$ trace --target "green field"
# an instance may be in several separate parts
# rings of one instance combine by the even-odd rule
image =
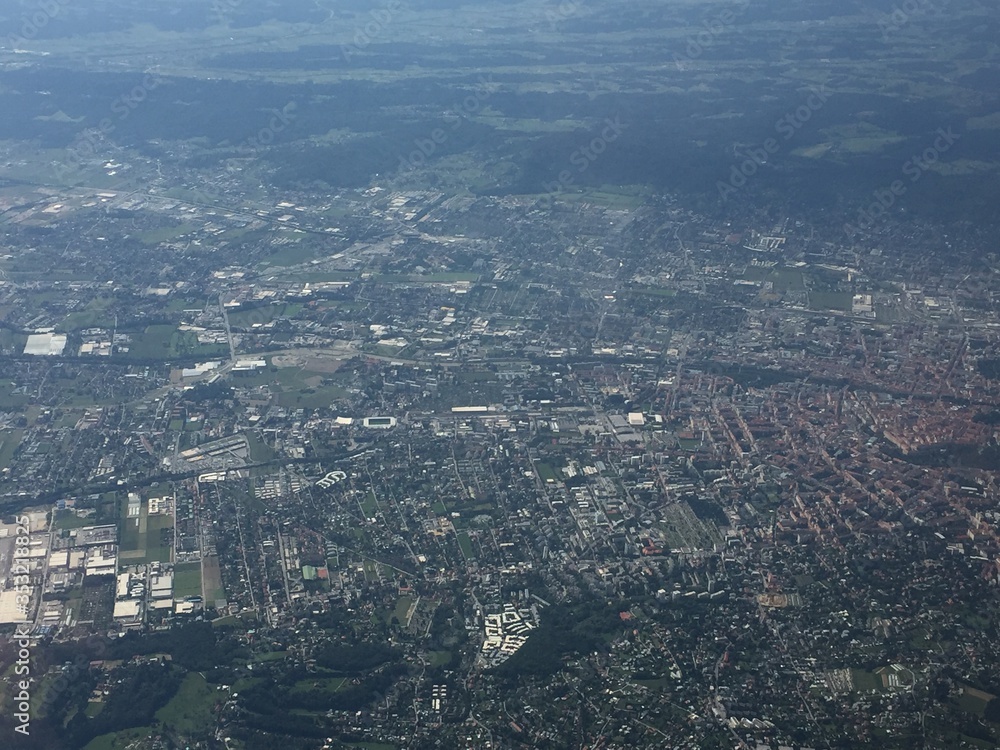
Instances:
[[[71,332],[84,328],[101,327],[108,328],[114,325],[114,315],[106,311],[115,301],[113,297],[98,296],[88,302],[83,309],[69,313],[57,327],[60,331]]]
[[[203,564],[202,573],[204,581],[204,603],[206,607],[213,606],[216,599],[225,599],[225,593],[222,582],[218,556],[209,556],[202,559]]]
[[[121,504],[120,530],[120,557],[122,562],[128,564],[137,564],[153,562],[171,562],[173,553],[173,517],[165,514],[149,515],[147,501],[142,501],[139,516],[128,517],[128,503],[124,499]]]
[[[558,477],[554,469],[550,464],[543,462],[537,462],[535,465],[539,476],[543,482],[553,481],[557,481]]]
[[[279,267],[296,266],[307,262],[323,253],[321,248],[304,240],[301,234],[282,232],[281,235],[285,237],[294,238],[294,240],[283,245],[275,252],[266,258],[266,265]]]
[[[215,308],[217,305],[217,298],[207,299],[186,297],[172,294],[165,299],[161,304],[164,312],[173,313],[178,313],[184,310],[200,310],[209,307]]]
[[[253,431],[248,431],[244,433],[248,441],[250,460],[255,463],[260,463],[269,461],[275,458],[275,452],[263,439],[260,433]]]
[[[153,325],[147,327],[142,333],[131,333],[131,341],[128,345],[129,349],[125,356],[134,359],[158,359],[167,360],[175,358],[193,356],[209,358],[222,356],[228,354],[228,347],[221,344],[199,344],[196,333],[191,331],[181,331],[172,325]]]
[[[449,663],[452,657],[452,652],[447,650],[439,650],[437,651],[430,651],[427,656],[430,666],[441,666]]]
[[[15,452],[20,444],[23,433],[23,430],[16,429],[0,431],[0,469],[9,467]]]
[[[821,158],[832,150],[837,149],[854,154],[879,152],[884,148],[906,139],[896,133],[883,130],[869,123],[854,123],[825,128],[820,131],[821,136],[827,140],[811,146],[794,149],[794,154],[810,158]]]
[[[56,510],[54,516],[53,523],[53,527],[57,529],[72,529],[95,525],[95,518],[83,518],[77,515],[70,510]]]
[[[286,367],[275,370],[267,369],[239,377],[239,384],[249,386],[267,386],[274,395],[274,400],[278,405],[288,408],[324,408],[329,407],[348,394],[345,389],[331,380],[331,373],[320,373],[297,367]]]
[[[213,707],[218,700],[220,693],[199,674],[193,672],[186,675],[175,696],[155,714],[157,720],[174,731],[186,735],[196,735],[210,732],[213,721]]]
[[[256,615],[252,610],[238,615],[230,615],[216,618],[211,621],[212,626],[217,628],[228,627],[245,627],[250,626],[257,621]],[[261,657],[262,662],[269,659]],[[284,654],[288,652],[271,652]],[[266,654],[265,657],[270,657],[270,654]]]
[[[811,291],[809,294],[809,307],[816,310],[836,310],[848,312],[851,310],[852,306],[853,295],[848,292],[829,292]]]
[[[201,562],[194,563],[185,563],[174,566],[174,597],[179,600],[189,596],[202,596],[202,583]]]
[[[962,691],[961,695],[957,697],[956,701],[959,708],[964,711],[982,717],[988,704],[993,700],[997,699],[991,694],[965,685],[960,686]]]
[[[801,291],[805,289],[804,279],[801,272],[793,269],[776,269],[769,275],[767,280],[771,282],[776,292]]]
[[[189,233],[196,229],[195,225],[185,223],[148,230],[138,233],[138,237],[141,242],[148,245],[154,245],[172,240]]]
[[[302,680],[296,683],[290,691],[292,695],[299,693],[306,693],[316,691],[320,691],[331,694],[336,693],[349,679],[345,677],[339,677],[323,678]]]
[[[141,529],[141,522],[140,517],[136,517],[128,518],[123,511],[123,516],[120,522],[119,537],[120,543],[120,551],[122,559],[140,557],[145,554],[145,550],[142,544],[143,533]],[[123,502],[123,508],[127,506]]]
[[[851,674],[855,691],[863,693],[873,692],[881,692],[883,689],[881,677],[869,671],[858,669],[852,669]]]
[[[231,327],[238,328],[250,328],[255,324],[265,324],[278,318],[293,318],[302,310],[302,305],[293,303],[279,303],[250,309],[237,311],[229,313],[229,319]]]
[[[378,511],[378,506],[376,498],[373,492],[369,491],[359,503],[362,513],[369,519],[374,519]]]
[[[414,602],[414,598],[409,596],[402,596],[397,601],[393,614],[401,627],[405,627],[407,624],[407,616],[410,608]]]
[[[460,547],[465,558],[469,560],[475,559],[472,542],[467,532],[462,531],[457,534]]]
[[[18,333],[5,329],[0,329],[0,348],[9,348],[19,353],[23,350],[28,338],[26,334]]]
[[[255,655],[254,660],[253,658],[254,663],[264,663],[274,661],[279,661],[284,659],[288,656],[288,652],[284,650],[278,650],[276,651],[271,651]]]
[[[94,739],[85,746],[84,750],[124,750],[133,746],[136,742],[149,736],[151,730],[147,727],[139,727],[118,732],[99,736]]]
[[[637,288],[629,290],[632,294],[645,296],[662,297],[666,298],[675,297],[677,293],[675,289],[671,289],[656,287],[637,287]]]
[[[159,731],[167,730],[171,735],[182,735],[189,738],[206,737],[211,735],[213,723],[213,708],[221,694],[198,673],[188,673],[174,697],[164,706],[156,712],[155,717],[160,726]],[[97,737],[85,746],[86,750],[123,750],[136,746],[137,741],[144,741],[153,731],[151,727],[137,727]]]

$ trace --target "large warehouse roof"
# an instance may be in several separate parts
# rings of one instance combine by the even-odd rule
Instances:
[[[61,355],[67,343],[67,338],[66,334],[44,333],[29,335],[24,351],[25,355],[56,356]]]

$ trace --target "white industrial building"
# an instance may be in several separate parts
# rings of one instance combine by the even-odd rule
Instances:
[[[48,356],[58,356],[62,354],[67,342],[67,335],[47,332],[47,333],[30,334],[23,352],[25,355]]]

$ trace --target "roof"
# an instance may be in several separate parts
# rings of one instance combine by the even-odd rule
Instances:
[[[67,338],[66,334],[44,333],[29,335],[23,354],[28,355],[51,356],[58,356],[62,354],[67,342]]]
[[[18,602],[18,592],[14,589],[0,592],[0,624],[5,624],[23,622],[27,621],[27,615]]]
[[[115,603],[113,614],[114,619],[130,619],[138,617],[140,611],[141,603],[138,599],[128,599],[130,600],[119,601]]]

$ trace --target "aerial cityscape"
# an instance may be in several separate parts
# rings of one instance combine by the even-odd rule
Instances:
[[[514,0],[9,0],[0,11],[0,674],[0,747],[58,750],[303,750],[715,748],[1000,748],[1000,7],[988,0]]]

